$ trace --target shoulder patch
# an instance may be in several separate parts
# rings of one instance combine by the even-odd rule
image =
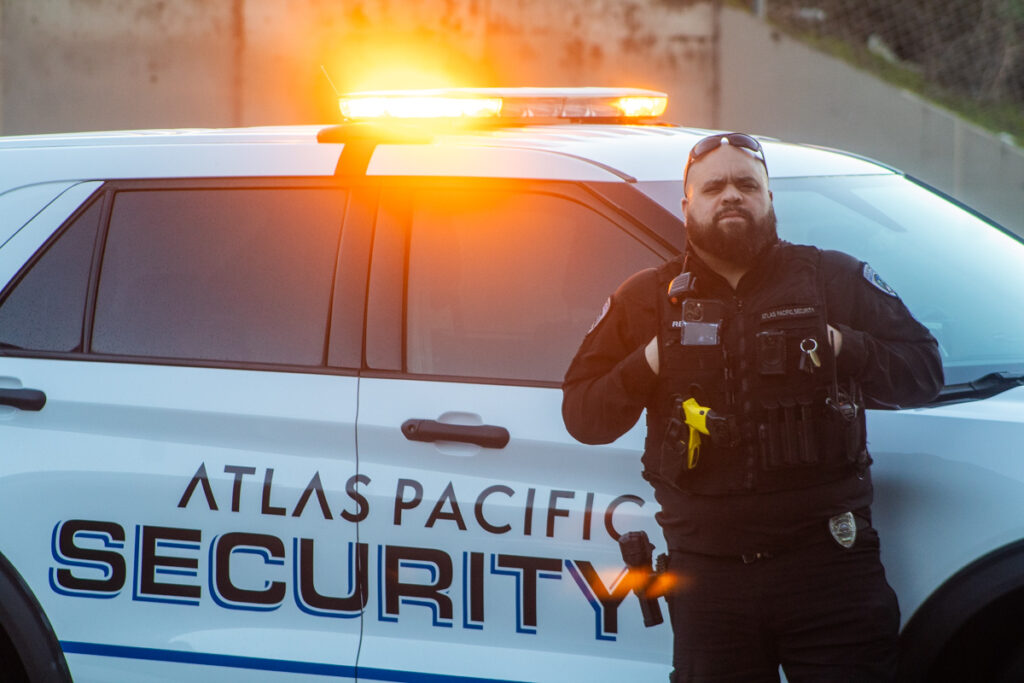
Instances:
[[[611,298],[607,298],[599,315],[593,323],[587,333],[589,335],[599,324],[604,318],[607,314],[610,308]]]
[[[878,273],[868,264],[864,263],[862,274],[865,279],[872,285],[884,293],[894,298],[898,298],[896,291],[884,281]]]

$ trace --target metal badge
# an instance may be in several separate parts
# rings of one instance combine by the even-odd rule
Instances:
[[[852,512],[847,512],[833,517],[829,521],[829,529],[832,536],[841,547],[848,548],[853,547],[856,539],[857,530],[856,521]]]

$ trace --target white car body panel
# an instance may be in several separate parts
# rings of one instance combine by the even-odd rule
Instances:
[[[889,579],[899,597],[905,622],[927,597],[954,573],[988,553],[1024,537],[1024,386],[982,401],[896,412],[870,411],[868,423],[869,447],[875,460],[872,470],[875,487],[874,517],[882,539],[883,559]]]
[[[0,406],[8,449],[41,455],[10,464],[0,482],[0,505],[6,518],[20,520],[17,536],[33,542],[17,543],[5,533],[4,551],[34,589],[67,651],[137,662],[120,679],[107,672],[94,680],[180,680],[185,671],[167,668],[171,650],[195,651],[203,654],[287,661],[309,656],[309,661],[350,667],[355,660],[359,637],[359,618],[329,619],[303,613],[295,598],[293,538],[312,538],[318,544],[317,589],[340,587],[324,568],[341,559],[330,550],[355,538],[355,525],[337,518],[325,520],[314,497],[297,518],[293,516],[299,496],[317,472],[325,485],[337,491],[354,473],[356,378],[335,376],[5,358],[2,363],[3,384],[43,389],[48,397],[45,410],[32,414]],[[124,530],[123,542],[105,546],[123,555],[127,575],[123,588],[106,593],[69,591],[55,583],[54,572],[80,566],[55,548],[57,530],[68,519],[114,523]],[[211,544],[231,532],[266,533],[282,540],[285,560],[278,565],[233,551],[230,574],[233,585],[250,590],[263,589],[269,581],[286,585],[285,599],[262,612],[217,596],[213,588]],[[193,543],[170,542],[156,555],[186,558],[193,566],[179,569],[162,562],[144,565],[139,535],[154,527],[195,530],[201,537]],[[200,593],[196,599],[176,598],[145,590],[146,565],[161,583],[187,584]],[[201,465],[206,470],[217,509],[212,510],[201,485],[185,495]],[[191,680],[223,680],[223,670],[217,667],[188,667]],[[241,478],[237,512],[233,502],[235,476],[224,467],[254,468],[254,472]],[[102,563],[75,571],[80,578],[103,578]],[[79,547],[104,547],[86,532],[78,540]],[[267,500],[262,495],[269,469],[275,470]],[[104,619],[91,617],[99,602],[104,603]],[[238,637],[259,628],[267,638]],[[334,513],[346,502],[337,497],[330,501]]]
[[[47,393],[44,411],[27,412],[0,405],[0,425],[6,455],[0,473],[0,510],[13,524],[0,536],[0,550],[22,575],[51,621],[76,681],[355,680],[356,661],[370,679],[441,681],[444,675],[499,682],[664,680],[670,668],[671,632],[668,624],[645,630],[634,595],[621,596],[615,633],[602,632],[599,606],[581,578],[581,561],[592,564],[605,589],[612,590],[624,566],[603,518],[611,503],[617,532],[644,529],[663,553],[651,489],[639,474],[645,420],[609,446],[581,446],[564,429],[556,386],[382,373],[190,367],[186,363],[81,361],[0,355],[0,388],[37,388]],[[873,517],[882,537],[883,558],[906,623],[946,581],[980,557],[1024,538],[1024,387],[982,400],[904,411],[870,411],[868,432],[876,491]],[[316,142],[317,126],[216,131],[166,131],[30,136],[0,140],[0,281],[8,283],[71,215],[111,179],[333,178],[345,146]],[[357,174],[363,181],[405,176],[502,178],[610,183],[680,180],[687,151],[706,131],[660,127],[566,125],[440,136],[433,144],[380,144]],[[59,549],[59,532],[71,519],[110,523],[124,530],[123,542],[86,529],[76,540],[80,549],[102,550],[124,557],[125,585],[100,597],[69,592],[55,576],[62,569],[79,578],[110,579],[105,562],[65,556]],[[765,140],[765,157],[772,177],[897,174],[858,157]],[[140,586],[141,536],[155,526],[200,531],[199,541],[168,545],[165,555],[187,559],[187,567],[147,560],[168,582],[200,587],[198,600],[155,602]],[[281,540],[282,556],[245,546],[229,554],[231,584],[259,593],[283,583],[286,597],[263,609],[218,595],[213,544],[234,532]],[[503,426],[512,437],[504,449],[408,440],[399,429],[410,418]],[[310,579],[323,599],[354,596],[358,545],[367,546],[367,602],[363,612],[312,605],[296,591]],[[401,593],[402,585],[429,585],[441,570],[401,554],[407,547],[442,554],[451,561],[451,584],[427,599]],[[525,623],[524,574],[501,562],[500,555],[558,561],[536,575],[536,624]],[[312,579],[298,576],[302,538],[317,548]],[[482,586],[483,620],[472,617],[473,588]],[[197,474],[202,464],[218,509],[212,510]],[[331,517],[327,519],[312,483],[318,475]],[[387,557],[398,558],[399,575],[388,576]],[[446,598],[452,605],[451,619],[437,615]],[[303,492],[310,493],[300,516],[293,513]],[[273,469],[272,487],[263,499],[265,476]],[[397,585],[397,613],[387,605]]]
[[[613,524],[619,532],[644,529],[653,540],[660,536],[652,515],[658,508],[637,466],[644,433],[640,424],[610,446],[582,448],[566,433],[560,418],[560,390],[462,383],[363,378],[360,384],[359,473],[369,476],[370,515],[359,531],[363,542],[442,549],[453,560],[453,620],[436,619],[424,605],[402,604],[396,617],[379,604],[367,611],[360,661],[373,668],[388,662],[413,671],[430,662],[426,669],[472,676],[493,675],[487,649],[520,648],[531,653],[498,678],[549,683],[574,679],[655,680],[668,675],[663,655],[670,647],[668,628],[644,629],[632,594],[618,606],[618,631],[597,635],[595,609],[575,578],[574,560],[590,561],[610,590],[623,568],[617,544],[605,530],[604,515],[619,496],[634,497],[613,507]],[[512,437],[502,450],[451,442],[428,443],[408,441],[397,428],[409,418],[433,419],[454,424],[488,424],[505,426]],[[536,625],[523,623],[529,597],[515,591],[521,580],[500,565],[499,554],[553,559],[556,569],[536,578]],[[464,553],[483,553],[484,621],[475,623],[467,615]],[[400,511],[400,524],[395,524],[396,499],[412,501],[412,486],[398,489],[398,481],[411,479],[422,484],[422,503]],[[477,520],[475,502],[489,487],[507,487],[483,498],[479,512],[490,525],[509,528],[503,533],[487,532]],[[457,502],[466,530],[444,514],[454,514],[452,499]],[[399,648],[397,643],[420,642],[417,647]],[[430,520],[439,504],[440,517]],[[454,496],[444,496],[448,484]]]

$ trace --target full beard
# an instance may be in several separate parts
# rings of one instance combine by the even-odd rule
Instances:
[[[768,212],[758,221],[745,209],[722,209],[708,222],[701,222],[688,215],[686,220],[687,238],[692,244],[712,256],[739,267],[750,267],[764,251],[778,240],[774,206],[769,206]],[[720,225],[721,215],[728,211],[741,213],[744,217],[744,224],[741,228],[725,229]]]

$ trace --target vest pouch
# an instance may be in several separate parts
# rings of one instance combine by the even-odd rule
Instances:
[[[683,488],[682,484],[686,474],[685,461],[685,454],[679,454],[671,451],[666,448],[662,453],[661,462],[661,468],[659,474],[659,478],[673,485],[678,488]]]
[[[866,450],[863,426],[862,409],[853,402],[845,391],[839,390],[838,395],[838,400],[830,398],[826,401],[825,412],[825,422],[831,436],[831,442],[835,444],[838,456],[844,461],[864,468],[871,462]]]
[[[781,410],[778,404],[762,405],[762,420],[758,423],[757,431],[761,470],[767,470],[777,469],[783,466],[783,458],[779,423]]]
[[[747,361],[751,369],[752,391],[768,398],[818,394],[817,389],[828,384],[832,380],[833,354],[827,340],[827,328],[820,306],[809,304],[778,307],[759,313],[755,311],[750,316],[752,338],[748,338]]]
[[[661,477],[669,482],[676,484],[680,482],[686,468],[686,458],[688,442],[688,428],[686,424],[675,416],[671,416],[667,422],[664,436],[661,441],[661,454],[658,473]]]
[[[645,448],[641,459],[643,469],[642,473],[644,478],[653,484],[662,480],[675,485],[682,460],[666,442],[664,438],[667,431],[665,420],[649,416],[648,423],[648,430],[645,441]]]
[[[801,465],[801,460],[799,452],[800,446],[800,436],[798,430],[798,419],[799,409],[795,400],[791,399],[780,399],[781,417],[781,438],[783,454],[783,462],[785,467],[793,467]]]
[[[642,460],[644,478],[653,484],[661,482],[680,489],[689,472],[686,465],[689,428],[684,421],[671,413],[648,411],[647,432]],[[679,398],[675,394],[672,398],[673,404]]]
[[[762,402],[762,411],[757,423],[757,434],[760,465],[763,470],[775,470],[816,465],[823,460],[821,428],[832,429],[831,423],[825,424],[821,406],[811,398],[781,399],[777,402]]]
[[[797,426],[799,445],[800,464],[805,465],[812,465],[818,463],[821,459],[817,435],[820,411],[814,404],[812,400],[797,399],[797,408],[799,415]]]

